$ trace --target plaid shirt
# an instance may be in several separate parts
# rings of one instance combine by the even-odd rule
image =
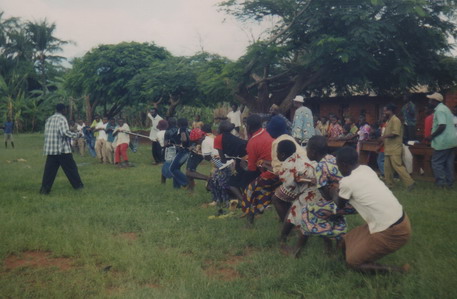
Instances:
[[[44,151],[44,155],[54,155],[67,154],[72,153],[70,142],[71,142],[71,138],[76,138],[80,135],[78,133],[72,132],[69,129],[68,123],[65,117],[61,114],[56,112],[56,113],[47,119],[45,127],[45,139],[43,151]]]

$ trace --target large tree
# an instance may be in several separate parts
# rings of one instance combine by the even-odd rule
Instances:
[[[87,118],[91,120],[93,111],[98,107],[102,107],[103,113],[110,117],[117,115],[125,106],[135,104],[142,100],[141,95],[134,89],[130,88],[132,79],[144,69],[149,67],[153,63],[162,61],[172,56],[167,50],[154,44],[131,42],[124,42],[116,45],[102,45],[88,52],[80,59],[74,59],[72,70],[67,74],[65,86],[72,91],[75,97],[85,96],[86,102]]]
[[[165,60],[157,61],[153,62],[149,67],[142,70],[130,83],[128,87],[134,92],[138,93],[138,96],[153,105],[164,104],[168,106],[166,116],[173,116],[178,105],[181,104],[190,104],[196,106],[213,106],[218,103],[232,99],[231,91],[224,80],[224,68],[231,62],[226,58],[213,54],[202,52],[190,57],[171,57]]]
[[[403,93],[422,84],[444,88],[455,83],[455,60],[448,56],[451,48],[448,37],[456,35],[456,1],[426,0],[287,0],[280,1],[270,0],[229,0],[221,3],[221,8],[243,20],[262,20],[273,17],[276,23],[265,40],[260,40],[249,47],[246,54],[231,68],[231,78],[237,78],[235,92],[239,101],[258,111],[264,111],[273,103],[280,104],[283,110],[289,108],[290,100],[298,94],[318,96],[333,93],[344,95],[355,93],[366,93],[373,91],[379,94],[394,94]]]

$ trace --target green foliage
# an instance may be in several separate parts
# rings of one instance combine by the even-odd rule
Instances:
[[[61,46],[69,42],[58,39],[54,36],[55,24],[50,24],[46,21],[23,22],[17,18],[3,19],[3,12],[0,12],[0,116],[4,118],[8,117],[15,121],[16,130],[36,130],[42,126],[45,119],[53,109],[51,107],[53,103],[50,99],[55,96],[51,93],[57,88],[53,83],[54,79],[62,74],[63,68],[58,64],[64,59],[54,53],[61,51]]]
[[[321,1],[303,0],[299,1],[285,0],[281,1],[263,0],[241,1],[230,0],[220,3],[221,9],[243,20],[259,20],[274,19],[276,23],[268,37],[254,44],[238,62],[239,77],[235,79],[239,85],[236,93],[249,104],[259,99],[268,105],[268,101],[279,103],[300,93],[319,95],[329,91],[341,94],[348,94],[357,89],[364,92],[374,91],[379,94],[388,93],[402,93],[418,85],[428,85],[432,88],[447,88],[454,85],[457,78],[450,73],[447,65],[442,63],[450,54],[451,46],[448,37],[457,35],[455,19],[457,10],[456,1],[414,0],[333,0]]]
[[[66,77],[67,81],[66,86],[74,95],[81,96],[86,94],[90,96],[93,110],[98,106],[104,107],[103,113],[109,116],[117,115],[125,106],[137,104],[141,99],[141,95],[135,90],[129,89],[132,79],[144,69],[156,61],[161,61],[166,59],[171,56],[165,49],[149,43],[124,42],[116,45],[102,45],[86,53],[82,59],[76,59],[73,63],[73,68]]]

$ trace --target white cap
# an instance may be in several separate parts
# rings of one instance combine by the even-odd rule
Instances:
[[[298,95],[292,100],[296,102],[304,103],[304,97],[299,95]]]
[[[427,95],[427,98],[435,100],[440,102],[444,102],[442,101],[444,100],[442,94],[438,93],[434,93],[430,95]]]

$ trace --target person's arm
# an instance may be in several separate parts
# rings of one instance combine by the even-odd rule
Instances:
[[[446,124],[441,124],[439,125],[438,126],[438,127],[430,136],[425,139],[429,140],[433,140],[436,137],[442,134],[446,128]]]
[[[394,122],[393,123],[389,125],[393,126],[393,128],[391,134],[385,135],[384,134],[381,138],[382,140],[387,139],[394,138],[400,135],[401,133],[401,125],[402,125],[400,121],[398,120],[390,120]]]
[[[336,188],[330,188],[326,190],[329,191],[328,197],[329,196],[330,196],[332,200],[336,204],[338,209],[342,209],[345,205],[345,204],[348,200],[339,196],[338,191]]]
[[[79,135],[79,133],[74,132],[70,131],[68,124],[69,123],[65,120],[61,120],[59,124],[59,131],[62,136],[65,136],[69,138],[77,138]]]
[[[185,132],[181,132],[181,141],[182,145],[183,143],[187,143],[188,142],[188,138],[186,132],[184,131]]]
[[[226,157],[225,156],[224,151],[220,149],[217,149],[220,157],[221,162],[225,164],[227,161]]]
[[[147,114],[147,116],[151,121],[152,123],[154,120],[151,114],[150,113],[149,111]]]

